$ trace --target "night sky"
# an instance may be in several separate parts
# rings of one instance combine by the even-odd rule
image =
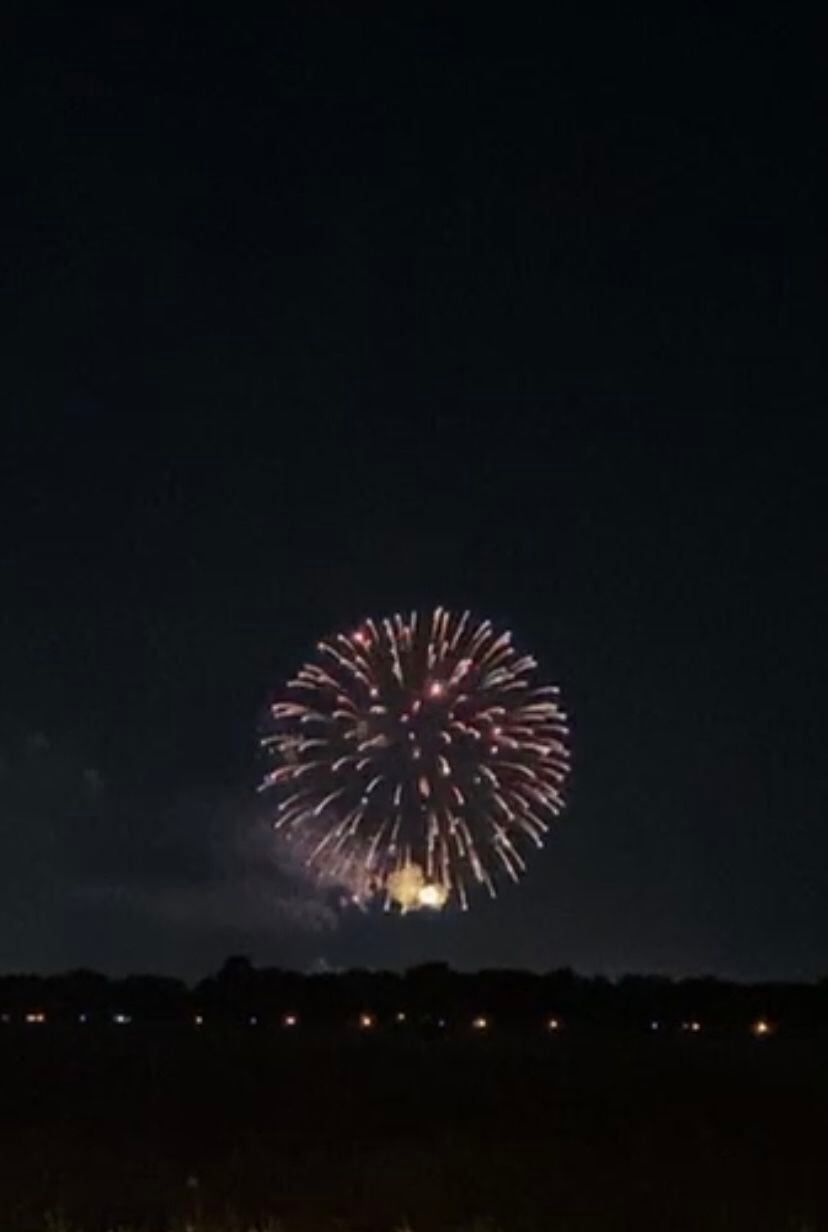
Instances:
[[[484,6],[346,6],[305,0],[262,15],[29,15],[4,21],[11,127],[4,142],[2,437],[0,441],[0,971],[85,966],[201,975],[235,952],[265,964],[402,966],[435,957],[460,965],[799,977],[828,974],[828,786],[825,709],[824,192],[825,79],[816,38],[785,5],[756,5],[746,25],[699,5],[687,23],[668,10],[653,24],[589,13],[542,19]],[[284,863],[259,796],[256,730],[263,704],[324,633],[397,608],[440,603],[472,609],[510,627],[563,690],[573,717],[574,772],[566,817],[523,883],[469,913],[400,919],[339,909]]]

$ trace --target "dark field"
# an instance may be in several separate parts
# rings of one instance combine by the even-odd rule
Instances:
[[[0,1205],[2,1232],[43,1228],[45,1210],[74,1228],[213,1226],[232,1217],[244,1228],[269,1216],[296,1230],[334,1228],[390,1232],[406,1223],[416,1232],[481,1225],[518,1230],[678,1229],[801,1232],[828,1227],[828,1069],[822,1043],[802,1041],[627,1038],[463,1033],[442,1040],[379,1032],[292,1033],[270,1028],[76,1028],[45,1026],[0,1031],[1,1132]]]

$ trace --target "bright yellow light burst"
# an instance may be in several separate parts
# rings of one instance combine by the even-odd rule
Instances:
[[[416,864],[409,863],[389,875],[386,884],[388,894],[392,900],[404,911],[415,909],[420,905],[421,897],[426,888],[422,868]]]
[[[418,902],[420,906],[437,910],[442,908],[448,900],[449,892],[446,887],[438,883],[431,883],[423,886],[418,895]]]

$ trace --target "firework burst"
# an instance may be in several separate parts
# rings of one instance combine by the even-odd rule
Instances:
[[[316,660],[306,664],[288,684],[286,697],[270,708],[271,724],[262,742],[275,764],[261,785],[279,794],[275,826],[295,843],[305,863],[324,880],[346,886],[358,902],[380,895],[386,906],[439,908],[452,899],[467,907],[471,887],[483,886],[494,896],[499,873],[517,880],[525,868],[527,847],[542,847],[551,819],[563,808],[562,789],[569,769],[568,728],[556,687],[534,685],[535,659],[514,649],[510,632],[497,633],[490,623],[437,608],[431,613],[364,621],[356,630],[318,643]]]

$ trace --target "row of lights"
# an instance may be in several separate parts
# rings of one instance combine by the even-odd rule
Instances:
[[[759,1018],[750,1024],[749,1032],[758,1038],[775,1034],[776,1026],[766,1018]],[[357,1023],[360,1030],[369,1031],[378,1026],[376,1015],[366,1012],[359,1015]],[[480,1032],[486,1032],[493,1025],[491,1019],[484,1015],[477,1015],[471,1021],[471,1029]],[[681,1032],[692,1034],[702,1033],[702,1024],[698,1019],[684,1020],[680,1025]],[[293,1028],[299,1026],[299,1017],[295,1014],[287,1014],[281,1019],[284,1028]],[[558,1017],[550,1017],[545,1022],[546,1029],[550,1032],[559,1032],[563,1024]],[[650,1020],[649,1027],[652,1032],[663,1030],[664,1024],[658,1020]],[[398,1012],[394,1019],[396,1023],[403,1024],[408,1020],[405,1012]],[[200,1013],[194,1017],[194,1024],[199,1027],[204,1025],[205,1019]],[[442,1029],[448,1025],[445,1018],[438,1018],[434,1024]],[[251,1016],[248,1021],[251,1026],[259,1025],[259,1017]]]
[[[472,1028],[477,1031],[487,1031],[491,1025],[490,1019],[483,1015],[475,1017],[472,1021]],[[560,1029],[561,1024],[559,1019],[553,1017],[546,1020],[546,1029],[554,1033]]]
[[[361,1013],[358,1019],[358,1027],[363,1030],[372,1030],[377,1024],[376,1016],[370,1013]],[[27,1013],[24,1018],[26,1025],[38,1025],[47,1023],[47,1015],[41,1011]],[[289,1029],[299,1026],[299,1016],[291,1012],[283,1016],[281,1020],[282,1026]],[[490,1025],[490,1020],[484,1016],[477,1016],[472,1021],[472,1027],[476,1030],[486,1030]],[[117,1025],[129,1025],[132,1021],[131,1016],[117,1012],[110,1020]],[[205,1026],[205,1016],[199,1013],[194,1016],[193,1025],[197,1027]],[[554,1031],[560,1028],[559,1020],[552,1018],[547,1021],[547,1028]],[[400,1012],[395,1015],[395,1020],[399,1025],[407,1021],[405,1012]],[[248,1020],[249,1026],[256,1026],[260,1023],[257,1015],[251,1015]],[[82,1024],[88,1023],[88,1014],[79,1014],[77,1021]],[[3,1014],[0,1020],[7,1024],[11,1022],[11,1015]],[[437,1020],[437,1026],[446,1027],[446,1020],[442,1018]]]
[[[776,1026],[767,1018],[759,1018],[750,1024],[750,1033],[757,1037],[765,1037],[775,1033]],[[356,1021],[360,1030],[369,1031],[377,1026],[376,1015],[364,1011]],[[47,1023],[47,1016],[42,1010],[25,1013],[24,1022],[28,1025],[40,1025]],[[479,1032],[485,1032],[492,1026],[491,1020],[486,1015],[478,1015],[471,1020],[472,1029]],[[681,1032],[691,1034],[699,1034],[702,1030],[702,1023],[695,1018],[681,1022]],[[281,1025],[287,1029],[299,1027],[299,1017],[294,1013],[286,1013],[281,1020]],[[132,1016],[122,1013],[115,1013],[110,1020],[116,1025],[129,1025],[132,1021]],[[545,1023],[546,1029],[553,1033],[561,1030],[561,1020],[556,1017],[549,1017]],[[199,1013],[194,1016],[192,1024],[196,1027],[205,1026],[205,1017]],[[649,1027],[652,1032],[661,1031],[664,1025],[658,1020],[650,1020]],[[402,1011],[395,1014],[395,1021],[400,1025],[407,1021],[406,1014]],[[249,1026],[258,1026],[259,1017],[254,1015],[248,1019]],[[77,1021],[81,1024],[87,1024],[88,1014],[80,1014]],[[11,1023],[11,1014],[0,1015],[0,1022]],[[444,1028],[447,1024],[443,1017],[436,1020],[437,1027]]]
[[[41,1025],[47,1023],[47,1014],[41,1010],[25,1013],[24,1022],[28,1025]],[[122,1013],[114,1013],[110,1020],[116,1025],[129,1025],[132,1021],[132,1016]],[[11,1014],[5,1013],[0,1016],[0,1023],[9,1024],[12,1020]],[[87,1014],[82,1013],[77,1018],[78,1023],[85,1024],[90,1020]]]

